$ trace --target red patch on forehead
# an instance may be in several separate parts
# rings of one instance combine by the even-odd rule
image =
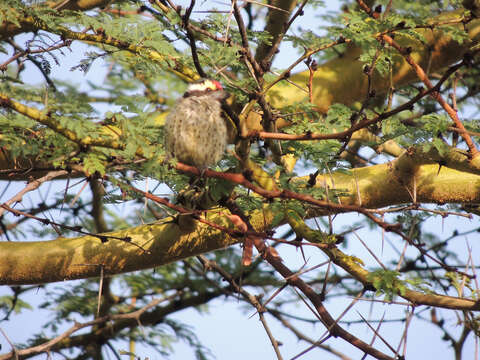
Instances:
[[[217,90],[222,90],[223,88],[221,84],[219,84],[221,83],[215,80],[212,80],[212,81],[215,86]]]

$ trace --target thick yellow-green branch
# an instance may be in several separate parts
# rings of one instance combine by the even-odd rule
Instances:
[[[104,275],[122,273],[151,268],[199,254],[226,247],[240,241],[230,237],[222,232],[199,223],[193,228],[195,232],[187,233],[169,218],[160,223],[140,226],[126,230],[102,234],[108,241],[104,244],[97,236],[85,236],[73,238],[60,238],[49,241],[19,242],[0,242],[0,285],[44,283],[99,276],[103,267]],[[130,239],[131,243],[113,238],[107,236]]]
[[[100,265],[109,274],[126,272],[158,266],[204,252],[210,252],[236,243],[242,239],[233,239],[224,233],[201,224],[193,228],[170,222],[141,226],[108,234],[120,238],[127,237],[150,253],[145,253],[137,247],[124,241],[112,239],[103,244],[98,237],[88,236],[67,239],[63,238],[42,242],[0,242],[0,284],[15,284],[40,283],[96,276],[100,275]],[[317,186],[323,186],[321,182],[326,182],[328,186],[344,190],[347,194],[340,196],[341,204],[353,204],[374,208],[412,201],[411,194],[405,185],[399,183],[390,166],[386,164],[367,168],[354,169],[347,174],[340,172],[317,178]],[[469,173],[462,173],[444,167],[439,173],[437,165],[423,165],[417,173],[417,202],[458,203],[480,203],[480,176]],[[260,211],[252,215],[251,222],[260,230],[270,226],[273,216],[269,211]],[[351,273],[358,277],[365,276],[357,267],[349,268]],[[226,220],[222,226],[232,226]],[[425,304],[427,300],[417,301]]]
[[[316,180],[316,186],[321,187],[327,186],[331,189],[335,189],[341,192],[338,198],[341,204],[362,206],[366,208],[378,208],[406,203],[414,202],[413,195],[418,203],[436,203],[441,204],[450,203],[473,204],[480,202],[480,175],[455,170],[437,165],[422,165],[413,173],[408,174],[395,169],[391,163],[377,165],[354,169],[344,172],[336,172],[332,174],[319,175]],[[300,180],[308,181],[308,177],[304,177]],[[415,180],[412,178],[415,173]]]

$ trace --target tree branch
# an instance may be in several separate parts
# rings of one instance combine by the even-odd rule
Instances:
[[[86,11],[97,7],[101,7],[113,2],[115,0],[61,0],[57,1],[50,1],[46,2],[48,7],[59,11],[67,9],[72,10]],[[34,31],[36,28],[34,23],[32,23],[31,18],[26,18],[22,19],[19,19],[19,25],[8,22],[4,22],[0,24],[0,40],[4,40],[19,34]]]

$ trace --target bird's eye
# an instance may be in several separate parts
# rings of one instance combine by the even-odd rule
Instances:
[[[206,92],[210,92],[213,90],[211,88],[207,88],[206,91]]]

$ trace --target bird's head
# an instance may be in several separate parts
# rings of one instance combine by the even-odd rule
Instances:
[[[218,81],[210,79],[202,79],[190,84],[187,89],[183,96],[184,97],[202,96],[206,95],[211,96],[221,101],[226,100],[229,96],[228,92],[225,91],[222,86]]]

